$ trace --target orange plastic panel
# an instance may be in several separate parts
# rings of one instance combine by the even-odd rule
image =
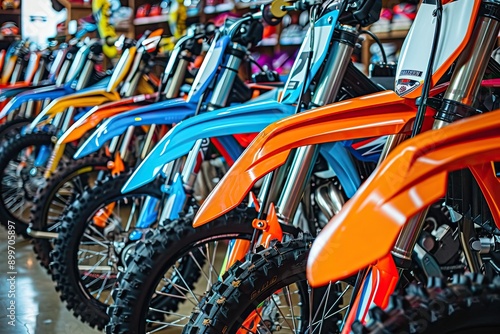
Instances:
[[[321,232],[312,247],[307,268],[308,278],[313,286],[323,285],[330,281],[336,281],[352,274],[383,257],[389,253],[402,227],[411,217],[443,196],[446,192],[447,172],[468,167],[480,175],[484,175],[479,172],[484,164],[500,160],[500,113],[497,111],[460,121],[440,130],[424,133],[398,146],[362,186],[355,195]],[[500,196],[498,180],[483,179],[482,186],[489,204],[493,199],[498,203],[500,199],[491,196]],[[491,210],[499,210],[496,205]]]
[[[405,132],[409,131],[416,112],[416,107],[412,101],[399,97],[392,91],[386,91],[337,103],[298,114],[285,118],[270,125],[260,133],[210,194],[198,212],[194,222],[194,227],[202,225],[224,214],[237,206],[245,197],[255,182],[260,178],[283,164],[292,149],[296,147],[352,139],[380,136]],[[429,108],[429,116],[434,114]],[[429,128],[429,121],[425,126]]]
[[[157,94],[145,95],[136,96],[104,104],[96,107],[91,110],[78,121],[69,129],[64,134],[58,141],[62,143],[68,143],[79,139],[86,133],[98,125],[103,120],[111,117],[123,112],[134,109],[140,106],[137,102],[139,102],[155,98]]]
[[[65,111],[67,108],[72,107],[78,108],[79,107],[86,107],[100,105],[107,102],[120,100],[121,98],[118,92],[107,92],[103,89],[98,89],[94,90],[85,91],[80,93],[76,93],[61,97],[54,100],[43,110],[41,114],[52,117],[61,112]]]

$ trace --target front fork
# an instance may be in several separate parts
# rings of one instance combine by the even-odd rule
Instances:
[[[454,72],[433,125],[433,130],[440,129],[458,119],[468,116],[475,111],[472,107],[486,69],[489,57],[495,45],[500,26],[499,21],[491,17],[480,17],[474,29],[471,40],[457,60],[456,68]],[[396,265],[399,271],[408,269],[411,264],[411,257],[419,235],[423,227],[428,207],[409,219],[402,229],[390,255],[367,268],[365,276],[358,290],[355,301],[351,305],[351,310],[348,318],[344,325],[342,333],[350,333],[352,323],[357,320],[365,323],[369,320],[368,311],[373,304],[383,308],[387,307],[389,298],[396,286],[395,282],[399,281],[399,274]],[[395,146],[405,138],[400,135],[393,135],[386,145],[379,164]],[[480,270],[481,264],[477,256],[467,256],[466,258],[471,271],[476,272]],[[470,247],[464,236],[468,229],[464,227],[460,232],[463,247],[468,255]],[[500,5],[494,5],[497,9]]]

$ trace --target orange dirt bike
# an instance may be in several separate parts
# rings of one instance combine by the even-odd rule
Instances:
[[[449,289],[444,291],[447,278],[434,271],[428,286],[430,301],[425,301],[429,305],[443,303],[449,303],[446,310],[434,306],[411,319],[414,333],[436,333],[440,327],[445,332],[482,332],[480,328],[487,328],[493,333],[499,330],[500,322],[498,318],[500,285],[498,281],[491,282],[486,276],[498,276],[498,270],[492,258],[499,244],[498,236],[500,231],[500,171],[495,161],[500,161],[500,112],[494,111],[487,114],[460,121],[442,129],[425,133],[403,143],[395,148],[341,211],[339,215],[333,218],[318,236],[311,249],[307,271],[308,280],[313,287],[323,285],[361,271],[366,273],[362,283],[363,287],[356,298],[353,309],[367,312],[369,307],[374,304],[382,308],[386,307],[397,283],[404,279],[397,267],[401,243],[411,231],[414,256],[420,256],[422,244],[420,238],[425,237],[425,227],[416,219],[439,199],[446,198],[446,204],[456,210],[457,191],[457,175],[465,185],[464,191],[470,196],[475,192],[482,192],[489,211],[488,221],[484,221],[485,217],[473,216],[475,210],[471,207],[463,216],[457,212],[458,236],[463,247],[469,271],[474,274],[467,279],[454,279]],[[375,332],[384,328],[388,331],[409,331],[408,322],[395,322],[379,309],[371,312],[372,318],[367,327]],[[375,296],[372,304],[358,305],[366,299],[364,290],[370,290]],[[394,300],[389,312],[404,312],[403,303]],[[427,240],[423,244],[426,250],[443,245],[430,245]],[[422,293],[415,298],[427,299],[426,292]],[[356,333],[369,332],[358,327]],[[478,317],[477,308],[483,313]],[[471,182],[470,172],[475,181]],[[482,225],[478,229],[474,224]]]
[[[3,215],[2,224],[9,220],[16,222],[16,233],[25,234],[28,227],[27,215],[39,188],[45,185],[44,173],[54,145],[53,140],[67,129],[76,119],[86,112],[85,108],[90,108],[106,102],[119,100],[123,97],[129,97],[137,91],[152,94],[157,83],[155,78],[149,79],[150,53],[156,51],[161,37],[161,31],[157,31],[146,35],[134,45],[124,50],[106,86],[96,85],[82,89],[85,81],[80,75],[75,93],[56,98],[36,116],[34,120],[20,133],[3,144],[0,148],[0,188],[2,192],[0,203],[0,211]],[[63,153],[66,157],[75,151],[70,145]],[[94,64],[90,63],[88,68],[84,68],[83,72],[90,72]],[[82,76],[87,79],[87,74]]]
[[[397,73],[396,93],[388,91],[350,100],[293,116],[275,123],[267,128],[258,136],[202,205],[195,220],[194,226],[201,226],[236,208],[257,180],[285,163],[294,149],[300,147],[295,154],[314,149],[314,145],[326,142],[389,135],[381,160],[404,139],[423,130],[437,129],[458,119],[477,114],[478,90],[499,30],[498,17],[491,15],[497,5],[478,1],[455,1],[438,7],[436,11],[438,19],[433,19],[434,5],[423,3],[404,45]],[[345,280],[344,284],[330,283],[328,293],[318,300],[307,294],[300,296],[301,304],[287,303],[291,310],[274,317],[266,317],[258,311],[265,299],[273,303],[275,290],[286,287],[280,292],[293,291],[286,286],[292,282],[299,284],[305,277],[305,261],[310,238],[275,246],[258,254],[255,259],[233,267],[223,282],[216,286],[209,299],[193,317],[192,332],[235,332],[239,329],[249,330],[249,325],[270,329],[280,319],[289,326],[303,330],[304,319],[312,320],[316,329],[349,332],[353,320],[367,321],[367,306],[381,301],[373,289],[382,281],[383,271],[371,270],[366,280],[364,271],[357,276],[341,275]],[[451,255],[443,253],[441,248],[430,251],[415,244],[418,234],[409,228],[407,232],[403,231],[393,254],[406,280],[417,280],[439,273],[449,275],[455,271],[476,270],[478,262],[469,253],[469,247],[452,238],[448,246],[458,247]],[[425,212],[413,220],[411,227],[429,225],[430,231],[442,233],[435,241],[443,241],[452,235],[452,223],[427,221]],[[258,204],[270,213],[263,225],[272,226],[289,217],[281,215],[287,206],[277,205],[277,214],[273,214],[275,198]],[[300,197],[300,180],[305,179],[287,173],[286,196]],[[449,84],[432,88],[453,63],[454,70]],[[365,292],[363,301],[344,303],[346,294],[352,288],[354,297]],[[479,176],[475,175],[479,185],[494,175],[492,165]],[[473,196],[471,200],[473,210],[472,217],[478,218],[482,200]],[[322,311],[307,316],[307,311],[317,302],[324,306]],[[436,27],[438,37],[424,42],[415,33],[433,35]],[[429,49],[430,64],[413,50]],[[485,231],[492,233],[487,224],[487,216],[483,214],[478,222],[486,226]],[[356,251],[360,246],[351,242],[352,257],[360,256]],[[467,221],[462,228],[470,235],[474,230]],[[338,194],[333,192],[331,203],[338,204]],[[365,241],[362,248],[370,254],[370,244]],[[462,22],[452,28],[449,24],[451,19]],[[451,208],[446,210],[446,215],[457,217]],[[333,323],[325,324],[321,319],[337,319]],[[415,259],[411,257],[414,247],[419,248]],[[332,298],[341,305],[329,304],[328,298]],[[463,38],[455,39],[458,28]],[[247,323],[248,315],[254,315],[251,322]],[[420,107],[415,103],[421,94]],[[436,94],[442,88],[445,94]],[[310,161],[300,160],[308,166]],[[464,215],[469,207],[465,206]]]
[[[57,230],[59,226],[59,220],[65,208],[75,200],[84,190],[88,186],[92,186],[95,181],[102,181],[112,174],[119,174],[129,169],[138,160],[145,155],[148,149],[167,130],[160,126],[153,126],[146,129],[142,127],[128,127],[121,137],[116,137],[111,145],[99,153],[90,155],[80,159],[74,159],[60,164],[59,161],[66,146],[83,139],[102,122],[113,116],[134,110],[141,111],[160,112],[164,106],[168,105],[167,101],[180,95],[182,86],[191,79],[191,75],[187,68],[201,53],[204,41],[212,35],[210,26],[194,25],[186,36],[178,41],[165,68],[158,93],[138,95],[115,102],[107,103],[93,108],[73,124],[58,140],[55,144],[50,161],[45,172],[46,184],[38,193],[34,201],[31,213],[28,234],[33,237],[33,245],[42,265],[47,268],[50,262],[49,254],[52,249],[52,239],[57,238]]]

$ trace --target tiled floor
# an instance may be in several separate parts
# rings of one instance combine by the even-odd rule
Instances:
[[[32,249],[30,242],[18,237],[15,246],[16,275],[15,288],[15,298],[9,298],[10,284],[6,273],[10,272],[8,266],[8,253],[7,232],[2,226],[0,228],[0,334],[15,334],[20,333],[43,334],[70,334],[94,334],[99,332],[88,327],[73,316],[71,312],[66,309],[63,303],[59,300],[59,296],[50,277],[37,261]],[[11,300],[15,300],[15,326],[9,325],[8,310]]]

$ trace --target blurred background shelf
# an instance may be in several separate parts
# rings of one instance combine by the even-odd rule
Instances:
[[[21,14],[21,10],[19,9],[5,9],[7,10],[0,9],[0,15],[19,15]]]
[[[168,22],[169,17],[168,13],[163,15],[147,17],[136,18],[133,20],[133,24],[136,25],[144,25],[158,23],[164,22]]]

